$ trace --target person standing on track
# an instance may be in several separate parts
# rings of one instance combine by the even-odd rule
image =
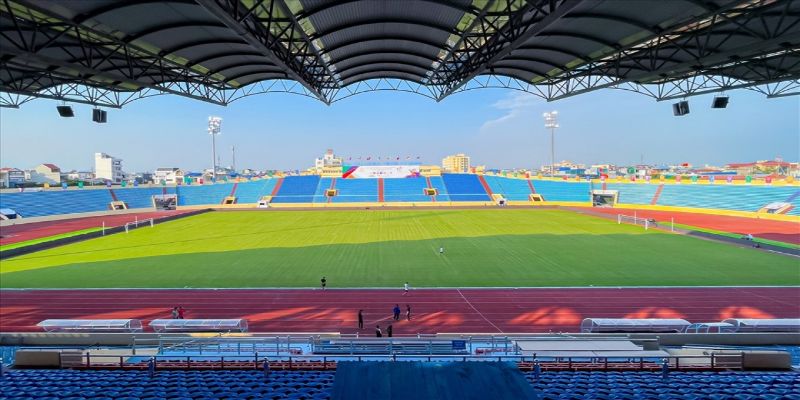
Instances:
[[[178,313],[178,319],[184,319],[185,310],[184,309],[182,306],[179,306],[177,311]]]
[[[179,315],[178,311],[178,307],[173,307],[171,314],[172,315],[172,319],[178,319],[178,315]]]
[[[382,337],[382,332],[379,325],[376,325],[376,327],[375,331],[376,337]]]
[[[399,304],[396,304],[393,309],[393,318],[395,321],[399,321],[400,317],[401,310],[399,306]]]
[[[410,305],[407,304],[406,307],[406,317],[407,321],[411,321],[411,309]]]
[[[409,289],[409,285],[408,282],[405,282],[404,287],[404,291],[403,295],[409,294],[408,293]]]
[[[326,288],[327,281],[325,276],[323,276],[320,282],[321,282],[321,289],[324,291]]]
[[[389,324],[389,326],[387,328],[387,335],[388,337],[392,337],[393,335],[393,329],[391,324]]]
[[[358,329],[363,329],[364,325],[363,316],[363,310],[359,310],[358,313]]]

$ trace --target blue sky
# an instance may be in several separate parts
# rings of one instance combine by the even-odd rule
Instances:
[[[108,124],[91,123],[91,106],[75,105],[76,118],[59,118],[52,100],[35,100],[16,110],[0,109],[0,165],[27,168],[49,161],[65,169],[91,170],[94,152],[102,151],[124,159],[123,168],[129,172],[172,166],[198,170],[211,165],[210,137],[205,132],[208,115],[218,115],[224,119],[218,147],[224,165],[230,164],[230,145],[236,145],[237,167],[288,169],[307,168],[327,147],[344,156],[420,156],[423,162],[438,164],[446,154],[465,152],[473,157],[473,163],[500,168],[529,167],[549,163],[549,133],[543,127],[542,112],[558,109],[561,128],[556,133],[556,158],[586,163],[638,163],[641,156],[646,163],[669,163],[690,162],[697,165],[770,159],[779,156],[796,162],[800,156],[800,96],[772,99],[748,90],[730,91],[731,102],[726,110],[710,109],[712,95],[689,98],[692,113],[680,118],[672,116],[671,102],[657,102],[648,97],[619,90],[603,90],[550,103],[528,94],[511,90],[485,89],[456,94],[439,103],[418,95],[393,92],[365,93],[327,106],[315,100],[297,95],[271,94],[249,97],[222,107],[173,96],[159,96],[134,102],[120,110],[108,109]]]

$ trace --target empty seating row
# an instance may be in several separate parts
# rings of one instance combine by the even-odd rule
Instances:
[[[433,177],[429,177],[430,184],[430,188],[436,189],[438,194],[435,197],[435,201],[440,202],[445,201],[451,201],[447,188],[443,179],[441,176],[437,176]]]
[[[284,178],[277,194],[272,200],[273,203],[312,203],[319,187],[322,186],[320,176],[312,175],[307,176],[290,176]]]
[[[0,387],[0,399],[36,399],[40,400],[71,399],[121,400],[158,399],[194,400],[219,399],[329,399],[334,377],[334,373],[321,371],[270,371],[268,375],[259,370],[191,371],[158,371],[152,378],[147,371],[117,370],[113,371],[95,370],[88,371],[68,370],[12,370],[7,372]]]
[[[534,373],[526,373],[526,379],[535,387],[543,400],[570,399],[581,400],[596,399],[641,400],[648,399],[671,400],[731,399],[740,400],[785,400],[800,399],[800,373],[796,372],[670,372],[666,379],[658,372],[560,372],[544,372],[538,375]]]
[[[178,196],[178,205],[209,205],[220,204],[225,198],[231,194],[234,184],[232,183],[224,183],[226,184],[203,185],[194,185],[180,186],[176,187],[176,192]]]
[[[650,204],[654,197],[660,185],[658,184],[630,184],[608,183],[606,186],[606,190],[614,190],[618,191],[618,203],[631,204]]]
[[[31,217],[107,210],[113,194],[131,208],[152,208],[152,195],[178,194],[178,205],[218,205],[235,190],[234,196],[239,204],[256,204],[263,196],[272,194],[277,184],[281,182],[277,195],[272,199],[274,203],[378,202],[379,179],[363,179],[321,178],[317,176],[291,176],[254,181],[208,185],[186,185],[174,187],[134,187],[107,189],[80,189],[14,192],[0,193],[0,208],[11,208],[25,217]],[[769,203],[788,203],[793,206],[787,214],[800,216],[800,189],[795,186],[705,185],[688,184],[664,184],[656,205],[748,211],[757,211]],[[591,190],[603,188],[618,191],[620,204],[650,204],[661,185],[656,183],[608,183],[603,186],[586,182],[512,178],[486,174],[483,178],[492,192],[512,201],[528,201],[534,192],[543,196],[545,201],[589,202]],[[486,202],[491,200],[477,174],[445,174],[440,177],[396,178],[383,179],[385,202],[475,201]],[[430,186],[439,192],[433,199],[423,191]],[[337,190],[337,196],[327,197],[327,189]]]
[[[413,178],[384,179],[384,202],[430,202],[432,199],[423,192],[427,187],[427,179],[420,177]]]
[[[0,193],[0,208],[6,208],[13,209],[23,217],[32,217],[76,213],[82,213],[108,210],[112,198],[109,189],[84,189],[56,190],[36,192],[34,191],[18,193]]]
[[[263,197],[271,194],[278,180],[276,177],[271,179],[265,179],[256,181],[242,182],[238,183],[235,194],[238,203],[256,203]]]
[[[343,202],[374,202],[378,201],[378,179],[336,179],[335,188],[338,194],[332,198],[332,202],[338,203]]]
[[[665,185],[657,203],[659,205],[674,206],[751,211],[757,211],[766,204],[773,202],[781,202],[786,200],[799,190],[795,187],[778,186],[710,185]]]
[[[119,201],[124,201],[129,209],[142,208],[148,208],[153,207],[152,196],[164,194],[166,188],[121,188],[113,189],[114,193]],[[174,193],[174,188],[169,188],[169,193]]]
[[[441,178],[443,180],[450,201],[490,201],[491,199],[482,185],[477,175],[471,174],[443,174]]]
[[[507,178],[498,176],[486,175],[485,179],[489,185],[493,193],[503,195],[504,198],[511,201],[528,201],[530,198],[530,194],[532,194],[531,187],[527,179]]]
[[[572,182],[560,181],[538,180],[531,180],[536,192],[542,195],[545,201],[572,202],[589,202],[591,198],[591,185],[587,182]]]

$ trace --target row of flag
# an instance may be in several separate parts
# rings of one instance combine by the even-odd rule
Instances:
[[[359,156],[357,157],[348,157],[347,160],[350,161],[356,160],[359,161],[364,160],[369,161],[374,160],[397,161],[403,160],[402,156],[397,156],[393,157],[389,156],[385,157],[377,156],[367,156],[363,157]],[[407,156],[403,159],[407,161],[414,160],[419,160],[422,158],[419,156]]]

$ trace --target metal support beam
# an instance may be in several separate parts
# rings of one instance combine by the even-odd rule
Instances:
[[[655,84],[700,75],[714,75],[716,68],[727,65],[742,65],[755,59],[786,50],[786,43],[800,43],[800,31],[795,27],[793,31],[755,33],[757,37],[745,45],[720,51],[716,46],[708,46],[708,43],[718,43],[734,33],[721,30],[726,24],[740,25],[763,17],[772,7],[780,8],[780,3],[768,4],[765,8],[743,12],[740,8],[747,0],[740,0],[712,9],[689,24],[677,24],[664,30],[654,37],[649,37],[619,48],[616,53],[606,56],[599,60],[582,65],[554,76],[535,81],[536,84],[547,84],[559,88],[549,100],[557,100],[600,89],[614,87],[627,83],[642,84]],[[775,73],[766,71],[772,66],[762,64],[765,74],[771,76]],[[760,20],[762,26],[769,25]],[[683,61],[675,62],[676,58]]]
[[[249,44],[268,58],[282,70],[286,73],[288,78],[295,80],[305,87],[319,99],[325,103],[330,105],[330,100],[325,92],[325,85],[315,76],[314,71],[307,70],[305,66],[297,59],[298,55],[285,46],[283,42],[288,37],[277,37],[272,33],[270,23],[274,23],[275,11],[273,7],[268,7],[261,10],[270,13],[267,26],[249,9],[243,6],[239,0],[197,0],[197,3],[225,25],[239,35]],[[302,32],[302,28],[290,21],[280,23],[288,26],[280,29],[281,33],[288,36],[289,42],[293,42],[295,34]],[[263,6],[265,1],[261,1],[259,5]]]
[[[466,59],[456,71],[445,79],[442,83],[444,88],[436,100],[441,100],[454,92],[473,78],[489,70],[493,63],[501,59],[522,45],[528,40],[544,30],[580,4],[584,0],[538,0],[526,2],[524,6],[510,15],[507,23],[502,27],[490,38],[486,42],[477,53]]]
[[[222,93],[228,87],[213,77],[171,60],[164,54],[158,54],[114,36],[80,24],[77,20],[68,20],[46,8],[20,0],[13,2],[5,0],[1,6],[0,23],[7,34],[1,35],[4,63],[28,72],[11,76],[0,89],[21,91],[24,85],[32,90],[27,95],[36,96],[36,88],[24,82],[38,79],[36,72],[47,71],[52,75],[58,75],[70,82],[82,83],[88,86],[105,86],[112,91],[128,91],[147,88],[221,105],[225,105]],[[48,57],[42,56],[47,51]]]

